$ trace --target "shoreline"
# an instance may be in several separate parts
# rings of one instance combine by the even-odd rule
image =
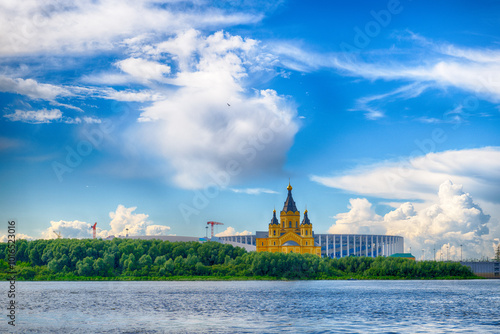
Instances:
[[[449,280],[480,280],[487,279],[479,276],[473,277],[463,277],[457,276],[428,278],[404,278],[387,276],[385,277],[328,277],[316,279],[290,279],[260,276],[256,277],[249,277],[213,276],[171,276],[173,277],[156,278],[152,278],[120,277],[90,277],[74,279],[69,279],[66,277],[59,279],[51,279],[15,280],[18,282],[73,282],[100,281],[104,282],[121,281],[343,281],[379,281],[383,280],[400,281],[426,281]]]

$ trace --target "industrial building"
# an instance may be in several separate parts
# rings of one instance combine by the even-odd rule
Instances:
[[[482,261],[480,262],[460,262],[461,264],[469,267],[475,275],[480,276],[486,278],[495,278],[500,279],[500,262],[496,261],[497,262],[490,262]]]

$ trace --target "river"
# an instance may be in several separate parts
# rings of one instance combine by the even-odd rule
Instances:
[[[500,280],[418,281],[354,281],[242,281],[164,282],[16,282],[16,333],[285,333],[500,333]],[[12,327],[7,324],[6,307],[1,307],[4,311],[0,325],[2,332],[10,331]],[[0,300],[3,306],[8,304],[7,293],[2,293]]]

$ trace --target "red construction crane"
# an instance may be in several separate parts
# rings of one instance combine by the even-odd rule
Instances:
[[[209,221],[208,223],[207,221],[207,225],[211,225],[211,238],[215,237],[214,236],[214,225],[225,225],[222,223],[213,221]]]
[[[89,228],[93,229],[93,239],[97,238],[96,237],[96,226],[97,222],[94,222],[96,223]]]

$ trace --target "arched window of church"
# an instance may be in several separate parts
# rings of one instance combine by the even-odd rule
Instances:
[[[308,245],[308,242],[306,242],[306,245]]]
[[[262,247],[264,244],[264,242],[262,242]]]
[[[273,244],[275,245],[277,243],[274,242]]]
[[[276,236],[276,230],[274,230],[273,233],[274,236]]]
[[[289,222],[289,228],[293,227],[292,226],[292,222],[290,220]]]
[[[285,221],[282,222],[282,227],[285,228]]]
[[[305,234],[306,235],[308,235],[308,231],[306,229]]]
[[[296,228],[298,228],[298,221],[296,221]]]

